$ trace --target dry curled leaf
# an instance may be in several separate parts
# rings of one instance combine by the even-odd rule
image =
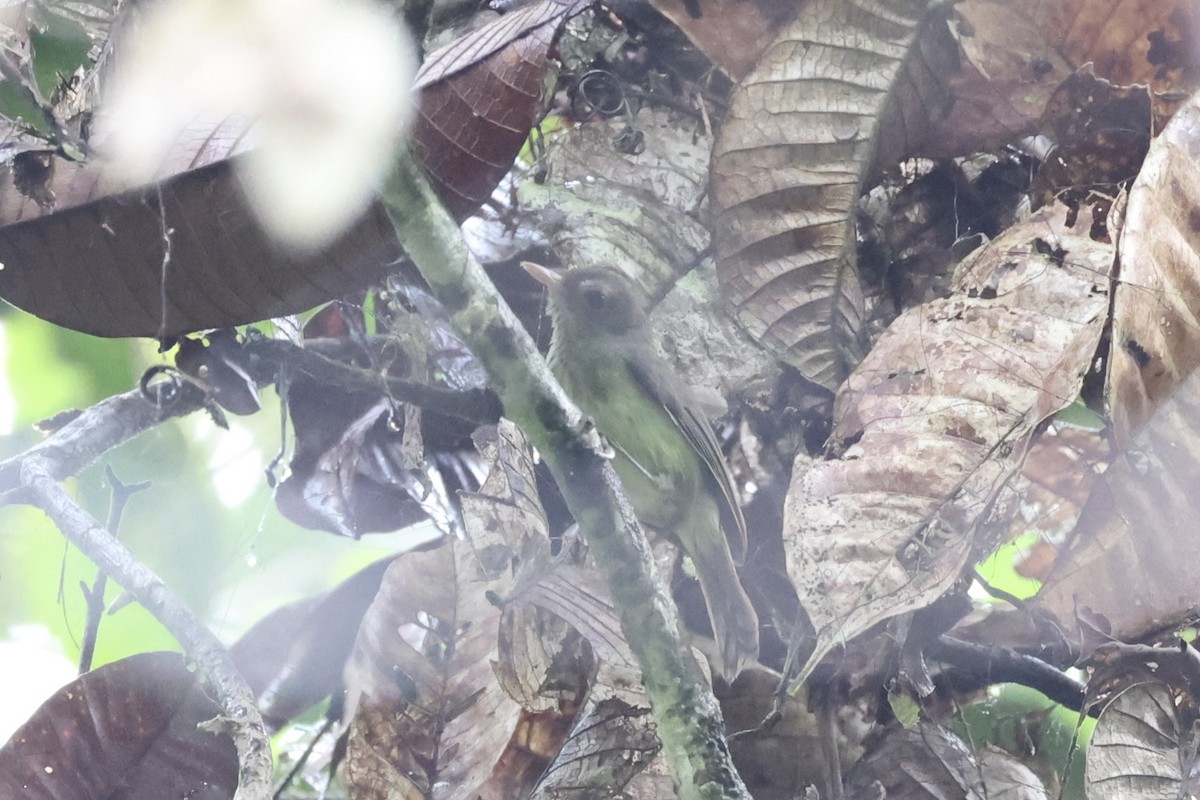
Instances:
[[[1200,409],[1195,400],[1200,381],[1200,344],[1195,309],[1200,306],[1197,278],[1200,273],[1200,230],[1196,209],[1200,201],[1200,97],[1192,97],[1155,141],[1131,189],[1119,241],[1120,273],[1115,292],[1107,390],[1113,436],[1122,451],[1090,496],[1070,545],[1061,555],[1038,600],[1063,620],[1071,619],[1076,600],[1108,616],[1121,639],[1140,636],[1180,622],[1200,601],[1189,565],[1200,553],[1200,537],[1195,535],[1195,487],[1200,479]]]
[[[1116,86],[1095,76],[1093,66],[1089,64],[1064,80],[1051,97],[1039,125],[1040,132],[1054,145],[1040,167],[1031,192],[1035,206],[1044,204],[1054,198],[1086,198],[1090,190],[1112,197],[1115,189],[1136,176],[1145,156],[1152,132],[1151,97],[1145,86]]]
[[[618,615],[601,574],[578,563],[582,555],[578,548],[565,547],[548,567],[522,576],[524,585],[515,592],[506,615],[518,610],[529,619],[554,619],[566,624],[584,641],[591,666],[586,699],[562,748],[547,767],[531,797],[537,800],[589,800],[596,797],[623,797],[654,799],[670,796],[671,780],[659,754],[660,748],[638,666],[623,636]]]
[[[422,94],[419,115],[414,131],[413,150],[445,205],[456,218],[465,218],[484,202],[511,167],[530,130],[544,112],[544,88],[549,56],[564,21],[592,0],[543,0],[499,18],[430,55],[415,81]]]
[[[1089,694],[1104,703],[1086,752],[1086,789],[1089,800],[1153,800],[1158,798],[1195,796],[1198,790],[1196,726],[1200,716],[1200,700],[1195,693],[1200,681],[1200,661],[1194,648],[1181,642],[1179,647],[1146,647],[1111,643],[1094,652],[1092,662],[1098,665],[1089,686]]]
[[[1150,800],[1166,797],[1185,797],[1193,795],[1197,788],[1190,779],[1185,785],[1185,769],[1195,769],[1195,762],[1181,764],[1181,757],[1194,747],[1174,710],[1170,688],[1160,683],[1152,682],[1132,686],[1120,693],[1105,710],[1098,721],[1087,749],[1086,785],[1088,797],[1094,800]]]
[[[950,295],[902,313],[843,387],[835,403],[834,456],[795,470],[785,508],[783,533],[789,571],[816,635],[815,650],[800,674],[802,679],[829,650],[882,620],[929,605],[958,579],[964,567],[994,544],[991,525],[1007,526],[1012,497],[1004,487],[1017,471],[1030,433],[1041,420],[1074,401],[1098,342],[1105,319],[1112,246],[1090,239],[1092,221],[1086,208],[1069,221],[1067,207],[1051,206],[983,247],[960,265]]]
[[[652,5],[681,29],[693,44],[719,68],[735,80],[742,78],[752,69],[762,53],[774,39],[779,27],[797,13],[800,3],[771,0],[704,0],[698,16],[693,14],[684,0],[652,0]]]
[[[668,798],[674,795],[662,793],[670,788],[670,779],[660,774],[657,778],[656,792],[648,795],[629,786],[655,757],[660,749],[647,703],[632,705],[618,697],[607,697],[587,707],[556,757],[549,766],[531,796],[531,800],[588,800],[594,798],[627,796],[654,798]]]
[[[847,796],[861,800],[869,798],[904,798],[908,800],[980,800],[990,796],[980,773],[980,767],[963,741],[947,730],[931,723],[922,723],[916,730],[895,727],[888,730],[880,743],[849,771],[846,780]]]
[[[738,88],[713,153],[712,182],[715,248],[720,282],[748,331],[781,355],[811,381],[834,391],[864,353],[864,302],[856,266],[851,209],[865,181],[879,166],[896,162],[920,141],[926,121],[938,115],[945,97],[934,76],[947,71],[957,55],[938,14],[927,14],[923,0],[907,0],[883,5],[855,0],[810,0],[773,43]]]
[[[292,380],[286,398],[297,441],[287,477],[276,492],[276,504],[284,515],[301,526],[355,538],[370,532],[396,530],[426,518],[419,500],[425,492],[414,464],[406,464],[401,452],[401,434],[388,423],[396,415],[392,402],[384,396],[363,392],[346,392],[304,377]]]
[[[1196,95],[1181,109],[1154,142],[1130,191],[1119,242],[1120,270],[1114,300],[1112,346],[1107,391],[1114,431],[1119,443],[1129,441],[1161,401],[1200,364],[1200,330],[1195,309],[1200,308],[1200,288],[1195,277],[1200,274],[1200,165],[1200,95]]]
[[[484,594],[498,582],[505,565],[493,560],[494,574],[474,558],[469,544],[452,540],[434,551],[404,554],[389,567],[373,604],[364,618],[347,668],[348,706],[353,714],[343,772],[348,789],[358,798],[474,797],[496,767],[520,721],[521,709],[495,681],[490,663],[496,656],[496,630],[500,610],[489,604]]]
[[[1194,91],[1200,78],[1200,50],[1193,45],[1200,30],[1200,14],[1192,0],[1069,0],[1052,4],[1036,0],[965,0],[955,5],[952,27],[965,55],[960,69],[946,77],[955,102],[947,118],[937,122],[924,152],[936,156],[956,155],[999,147],[1034,132],[1052,94],[1071,73],[1091,62],[1097,76],[1118,85],[1150,84],[1158,128],[1174,108],[1178,97]]]
[[[498,437],[485,447],[493,463],[482,489],[463,505],[469,541],[451,540],[432,552],[403,554],[387,570],[375,600],[362,622],[346,674],[353,714],[344,769],[346,783],[357,798],[423,797],[503,800],[525,792],[541,769],[528,766],[533,757],[513,736],[528,737],[529,718],[496,679],[493,664],[498,658],[498,627],[502,611],[493,598],[505,596],[512,584],[515,567],[532,542],[545,541],[545,521],[532,488],[532,463],[527,443],[513,424],[502,420]]]

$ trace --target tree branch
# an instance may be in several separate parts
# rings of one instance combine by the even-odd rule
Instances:
[[[478,424],[496,423],[500,412],[495,397],[485,390],[457,391],[387,376],[379,372],[356,367],[334,359],[320,352],[325,343],[316,340],[301,347],[284,340],[258,339],[247,341],[243,348],[252,356],[272,362],[277,367],[285,364],[291,369],[325,383],[349,391],[375,392],[386,395],[394,399]]]
[[[36,460],[48,476],[58,481],[79,473],[107,452],[144,431],[168,419],[187,415],[203,407],[204,396],[200,389],[181,382],[177,387],[178,391],[170,400],[156,405],[139,388],[107,398],[92,406],[46,439],[23,453],[0,462],[0,495],[22,487],[22,464],[28,460]]]
[[[451,318],[460,335],[484,365],[508,417],[519,423],[544,457],[610,585],[628,641],[640,664],[647,693],[658,724],[658,733],[682,800],[749,799],[748,793],[733,766],[724,739],[724,729],[719,706],[679,637],[677,614],[668,591],[656,573],[649,548],[609,460],[601,456],[598,438],[549,372],[532,341],[465,245],[456,223],[443,208],[407,149],[399,154],[382,198],[399,238]]]
[[[1085,694],[1085,686],[1040,659],[1003,648],[987,646],[965,641],[943,634],[938,640],[927,647],[926,656],[965,671],[984,685],[1007,682],[1018,683],[1038,690],[1054,701],[1074,711],[1082,710]]]
[[[20,471],[23,460],[35,457],[43,460],[50,476],[58,481],[76,475],[110,450],[168,419],[185,416],[204,407],[205,396],[201,388],[180,380],[172,397],[159,403],[152,402],[141,389],[136,389],[102,400],[81,413],[42,442],[22,453],[0,462],[0,496],[21,487]],[[496,422],[499,412],[494,396],[483,390],[456,391],[390,378],[337,361],[320,352],[329,344],[318,340],[309,347],[300,347],[284,341],[262,340],[246,343],[247,352],[264,363],[265,369],[255,371],[254,379],[261,384],[273,382],[280,366],[284,365],[317,379],[351,391],[372,391],[477,423]]]
[[[26,454],[19,462],[20,480],[30,502],[43,510],[75,546],[128,591],[162,623],[181,645],[186,655],[196,664],[198,672],[217,696],[223,714],[212,727],[232,737],[239,756],[239,786],[234,800],[268,800],[271,795],[272,766],[270,745],[253,693],[219,641],[173,592],[158,577],[73,500],[54,476],[55,463],[45,455]]]

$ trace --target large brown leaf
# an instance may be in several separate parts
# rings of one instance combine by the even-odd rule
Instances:
[[[94,162],[75,163],[47,154],[48,166],[32,180],[26,175],[18,188],[11,168],[0,175],[0,298],[51,322],[95,335],[165,337],[196,330],[225,327],[295,313],[359,289],[382,277],[402,253],[387,217],[377,203],[328,248],[305,257],[286,253],[274,246],[250,212],[229,160],[245,150],[249,119],[199,122],[181,134],[159,171],[160,185],[128,193]],[[510,167],[542,109],[542,88],[549,52],[564,18],[583,3],[547,1],[510,14],[431,55],[417,79],[422,110],[412,143],[447,205],[461,218],[477,208]]]
[[[1193,796],[1197,783],[1183,771],[1196,769],[1195,744],[1192,733],[1177,713],[1174,697],[1170,687],[1156,681],[1147,681],[1129,687],[1117,696],[1101,715],[1086,752],[1087,766],[1087,796],[1092,800],[1157,800],[1161,798]]]
[[[946,98],[935,78],[955,65],[956,50],[939,15],[927,15],[924,0],[810,0],[770,47],[736,91],[713,155],[714,240],[720,281],[749,332],[780,353],[809,380],[834,391],[864,352],[863,297],[857,272],[851,209],[863,185],[878,165],[894,163],[920,141],[928,121],[939,115]]]
[[[485,202],[512,165],[533,126],[544,112],[544,87],[549,55],[565,19],[590,4],[592,0],[543,0],[509,14],[429,56],[415,82],[422,95],[419,116],[414,130],[413,149],[446,207],[459,219],[465,218]]]
[[[951,586],[969,563],[993,542],[979,528],[1008,522],[997,503],[1018,467],[1029,434],[1041,420],[1073,401],[1094,353],[1105,319],[1112,246],[1090,239],[1093,221],[1085,209],[1068,225],[1068,208],[1050,206],[980,249],[958,268],[951,297],[928,302],[901,315],[844,385],[836,400],[833,442],[841,442],[839,456],[796,467],[785,508],[784,537],[789,572],[816,633],[816,645],[801,678],[834,646],[893,616],[928,605]]]
[[[231,800],[238,781],[238,759],[231,739],[198,729],[196,725],[219,716],[219,710],[178,653],[158,652],[135,655],[88,672],[49,698],[0,750],[0,797],[27,800],[160,800],[167,797],[186,797],[195,800]]]
[[[1193,46],[1200,29],[1200,13],[1192,0],[1070,0],[1048,3],[1038,0],[965,0],[955,5],[954,30],[965,54],[961,69],[946,77],[955,101],[949,116],[938,122],[924,152],[933,156],[957,155],[998,147],[1035,132],[1052,93],[1067,76],[1090,62],[1098,76],[1115,84],[1145,83],[1152,87],[1158,119],[1175,104],[1169,98],[1195,89],[1200,76],[1200,51]]]
[[[225,327],[301,311],[384,276],[387,263],[401,255],[383,211],[375,208],[328,249],[309,257],[287,256],[273,247],[250,215],[228,160],[176,175],[156,188],[115,195],[94,166],[58,162],[48,189],[57,197],[51,213],[42,215],[37,204],[14,190],[11,174],[4,173],[0,195],[0,295],[8,302],[56,324],[96,335],[164,337],[199,329]]]
[[[1088,666],[1093,667],[1089,687],[1089,700],[1102,708],[1086,753],[1086,787],[1088,800],[1154,800],[1158,798],[1195,797],[1199,789],[1196,734],[1200,705],[1196,692],[1200,677],[1200,656],[1192,646],[1181,642],[1178,646],[1154,647],[1109,642],[1099,645],[1088,658]]]

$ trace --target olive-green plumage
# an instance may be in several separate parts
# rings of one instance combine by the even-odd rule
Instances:
[[[527,265],[533,275],[550,287],[550,307],[554,328],[549,357],[550,367],[570,396],[589,414],[616,452],[614,466],[641,522],[657,531],[674,537],[695,565],[722,660],[717,669],[730,681],[758,655],[758,619],[734,568],[745,555],[746,533],[732,481],[715,436],[692,392],[654,349],[649,323],[636,290],[622,274],[606,268],[579,268],[561,276]]]

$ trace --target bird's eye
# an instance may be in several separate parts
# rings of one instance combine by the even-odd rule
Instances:
[[[599,289],[588,289],[583,292],[583,299],[588,308],[594,311],[598,311],[603,309],[607,301],[607,297],[603,291]]]

